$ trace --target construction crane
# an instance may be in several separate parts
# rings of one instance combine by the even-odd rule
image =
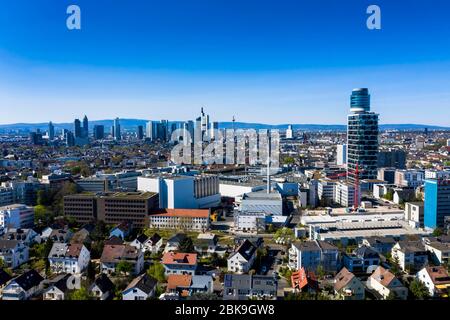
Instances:
[[[355,178],[354,185],[354,202],[353,207],[354,211],[358,210],[358,209],[360,205],[359,199],[360,195],[360,185],[359,174],[365,171],[366,170],[361,170],[359,169],[359,165],[357,162],[356,166],[356,170],[355,168],[354,173]],[[333,175],[328,177],[330,179],[336,179],[342,177],[346,177],[348,182],[348,174],[346,171],[345,173],[341,173]]]

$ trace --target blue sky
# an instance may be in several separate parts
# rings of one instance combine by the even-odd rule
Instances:
[[[339,0],[293,1],[281,0],[55,0],[0,0],[0,123],[55,121],[69,121],[86,113],[91,119],[128,118],[185,120],[194,118],[202,105],[215,121],[229,121],[234,114],[238,121],[273,123],[345,123],[351,90],[355,87],[369,87],[372,94],[372,109],[379,113],[381,123],[418,123],[450,125],[450,3],[445,0],[397,0],[393,1]],[[69,31],[66,27],[66,7],[71,4],[80,5],[82,15],[82,31]],[[382,15],[382,30],[369,31],[366,27],[366,7],[371,4],[380,5]]]

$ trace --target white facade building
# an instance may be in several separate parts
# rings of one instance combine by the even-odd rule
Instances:
[[[50,268],[54,273],[59,273],[80,274],[87,268],[90,261],[90,253],[84,245],[80,244],[76,244],[54,243],[52,248],[48,257]]]
[[[345,144],[341,144],[343,145],[337,145],[336,162],[337,165],[343,165],[347,164],[347,145]]]
[[[188,209],[209,208],[217,206],[221,200],[221,196],[219,192],[219,182],[217,176],[200,176],[196,177],[179,175],[169,175],[165,176],[138,177],[138,191],[154,192],[159,194],[159,198],[160,208],[177,209]]]
[[[244,212],[236,211],[234,215],[234,221],[235,231],[246,232],[250,232],[255,233],[264,231],[266,228],[266,214],[263,212]]]
[[[425,176],[423,171],[415,170],[396,170],[395,175],[395,184],[399,187],[407,187],[416,188],[424,184],[424,178]]]
[[[292,125],[288,125],[288,127],[286,131],[286,139],[293,139],[293,130]]]

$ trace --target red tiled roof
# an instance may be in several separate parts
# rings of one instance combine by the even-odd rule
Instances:
[[[175,290],[180,287],[183,288],[188,288],[191,284],[192,280],[192,276],[190,275],[177,275],[173,274],[168,276],[167,281],[167,289],[170,290]]]
[[[309,285],[310,286],[314,286],[314,285],[317,281],[317,279],[314,273],[315,272],[308,272],[303,268],[302,268],[296,272],[293,273],[291,277],[292,288],[301,290]]]
[[[197,254],[180,253],[168,252],[163,256],[162,261],[163,264],[175,264],[192,265],[196,265],[197,261]]]

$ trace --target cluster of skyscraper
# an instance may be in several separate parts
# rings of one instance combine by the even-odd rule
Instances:
[[[151,141],[159,140],[162,141],[171,141],[172,139],[171,135],[175,130],[182,129],[182,139],[185,144],[189,144],[195,141],[203,141],[205,142],[210,141],[216,138],[218,134],[219,126],[218,122],[210,122],[209,115],[205,114],[203,107],[201,110],[201,115],[194,121],[190,120],[185,122],[174,122],[170,124],[168,120],[161,120],[160,122],[154,121],[149,121],[146,125],[146,138]],[[139,135],[139,129],[138,131],[138,137]]]

